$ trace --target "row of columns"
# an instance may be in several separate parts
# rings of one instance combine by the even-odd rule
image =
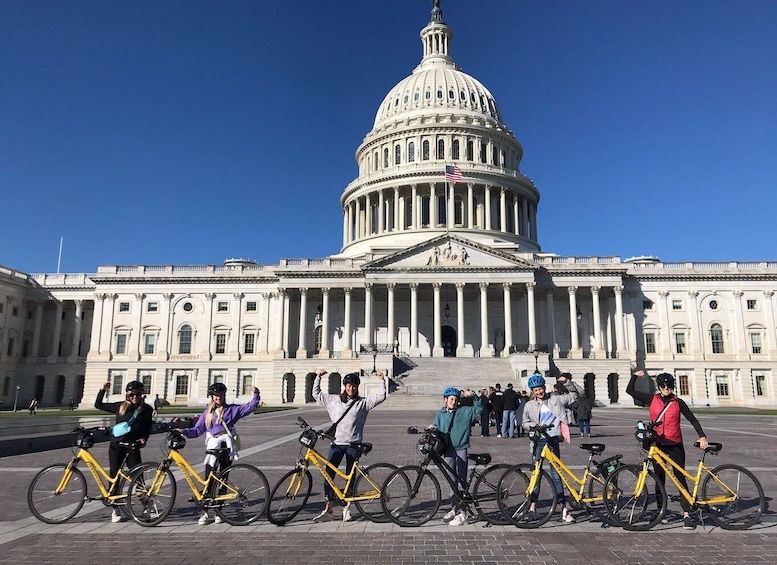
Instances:
[[[36,301],[33,322],[32,341],[28,356],[32,358],[43,357],[58,358],[63,337],[62,321],[64,308],[64,303],[60,301],[55,302],[54,325],[52,331],[49,347],[41,351],[41,345],[43,318],[45,303],[41,301]],[[79,299],[72,301],[75,307],[73,325],[73,331],[69,351],[69,357],[75,358],[79,356],[79,350],[81,334],[84,301]]]

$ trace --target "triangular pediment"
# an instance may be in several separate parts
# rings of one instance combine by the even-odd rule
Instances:
[[[539,268],[536,264],[458,236],[448,234],[437,237],[388,255],[363,265],[363,270],[480,270],[484,269],[532,270]]]

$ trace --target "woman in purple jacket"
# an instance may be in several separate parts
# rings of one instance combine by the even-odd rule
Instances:
[[[252,387],[253,395],[251,400],[244,405],[226,404],[225,399],[227,388],[223,383],[213,383],[208,389],[208,395],[212,397],[210,403],[193,427],[181,429],[182,434],[189,438],[196,438],[206,432],[206,450],[219,449],[225,445],[230,448],[230,454],[218,461],[221,470],[230,466],[239,456],[234,440],[236,434],[234,427],[238,420],[254,412],[260,403],[260,392],[256,387]],[[216,456],[206,454],[205,461],[205,475],[208,476],[216,464]],[[199,525],[209,524],[210,519],[206,510],[198,520]],[[215,516],[215,523],[221,523],[220,516]]]

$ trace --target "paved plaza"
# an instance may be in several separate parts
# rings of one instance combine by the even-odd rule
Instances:
[[[685,531],[678,520],[641,534],[605,527],[578,511],[576,524],[563,524],[557,519],[536,530],[522,530],[509,526],[485,527],[481,521],[454,528],[441,523],[441,514],[421,528],[404,529],[392,524],[374,524],[359,517],[351,522],[313,523],[312,518],[323,508],[322,479],[314,473],[313,492],[308,507],[289,526],[277,527],[263,521],[248,527],[232,527],[225,524],[197,525],[198,511],[190,504],[187,484],[179,479],[176,506],[167,520],[155,528],[144,528],[130,522],[111,524],[110,510],[98,502],[88,503],[74,519],[63,525],[45,525],[31,516],[26,503],[27,486],[36,472],[45,465],[67,461],[72,453],[65,448],[0,458],[2,512],[0,516],[0,563],[128,563],[217,563],[233,562],[294,563],[557,563],[777,563],[777,518],[771,507],[772,493],[776,492],[777,420],[773,416],[705,414],[698,415],[710,440],[725,444],[720,456],[708,459],[709,464],[742,463],[760,478],[769,506],[762,523],[745,532],[724,531],[707,521],[694,531]],[[266,475],[272,487],[299,455],[297,415],[319,427],[329,422],[320,407],[311,406],[293,410],[253,415],[238,424],[243,446],[241,462],[257,465]],[[416,436],[405,433],[408,426],[423,427],[432,421],[435,405],[424,411],[401,411],[378,407],[369,415],[364,439],[375,446],[363,463],[389,462],[399,465],[417,463]],[[595,410],[592,422],[595,440],[607,444],[605,455],[623,454],[625,462],[637,462],[639,455],[632,431],[636,420],[647,417],[644,410],[608,407]],[[495,463],[528,462],[528,440],[481,437],[475,427],[471,452],[490,452]],[[562,446],[562,458],[578,472],[586,462],[586,453],[576,447],[581,441],[573,438],[572,445]],[[183,453],[202,470],[203,439],[189,440]],[[144,461],[159,461],[164,435],[154,435],[143,453]],[[98,443],[92,452],[107,465],[107,443]],[[688,467],[695,465],[695,450],[688,448]],[[686,423],[684,430],[688,446],[693,430]],[[670,509],[679,511],[679,504],[671,503]],[[16,421],[5,419],[4,426]]]

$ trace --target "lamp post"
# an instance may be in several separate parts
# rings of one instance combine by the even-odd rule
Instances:
[[[538,367],[538,362],[539,352],[537,351],[536,350],[534,354],[535,360],[535,374],[539,375],[540,374]]]
[[[372,351],[373,361],[373,365],[372,374],[374,374],[377,372],[376,369],[376,360],[378,352],[376,347],[373,347]]]
[[[13,411],[16,412],[18,403],[19,392],[22,386],[18,385],[16,387],[15,399],[14,403],[14,407]]]

